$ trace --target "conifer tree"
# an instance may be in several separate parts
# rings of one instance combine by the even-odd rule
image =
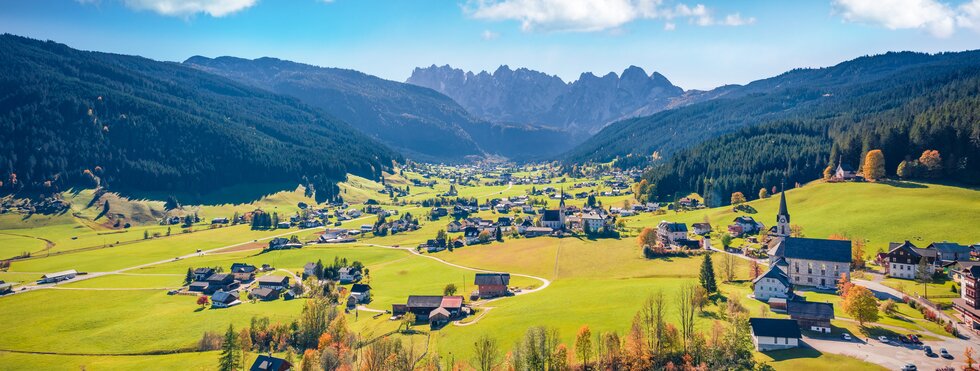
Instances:
[[[705,254],[705,256],[701,268],[699,280],[702,287],[710,294],[716,292],[717,288],[712,261],[709,254]]]
[[[221,352],[219,356],[219,371],[232,371],[238,368],[238,362],[239,358],[237,354],[239,350],[237,343],[237,335],[234,330],[232,325],[229,325],[229,327],[225,334]]]

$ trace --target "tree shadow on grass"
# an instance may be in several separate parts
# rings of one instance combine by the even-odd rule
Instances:
[[[891,186],[893,187],[902,188],[917,189],[928,188],[928,185],[924,184],[905,181],[885,180],[887,181],[882,181],[877,183]]]
[[[794,359],[799,359],[818,358],[823,354],[815,349],[804,346],[802,347],[784,350],[768,351],[763,353],[777,362]]]

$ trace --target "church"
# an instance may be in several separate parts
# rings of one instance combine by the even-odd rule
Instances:
[[[565,200],[563,189],[561,190],[561,198],[558,210],[545,210],[540,220],[541,227],[546,227],[556,231],[565,229],[566,223]]]
[[[781,194],[780,205],[776,220],[778,224],[772,228],[770,233],[769,250],[770,267],[780,267],[785,273],[793,286],[808,286],[822,288],[834,288],[841,274],[845,274],[849,279],[852,256],[851,241],[791,237],[790,219],[784,190]]]

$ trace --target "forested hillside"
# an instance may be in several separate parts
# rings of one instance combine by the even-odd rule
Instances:
[[[945,162],[943,177],[966,182],[978,182],[980,170],[980,121],[977,112],[980,106],[980,51],[931,55],[912,53],[894,53],[858,59],[827,68],[812,70],[795,70],[779,76],[740,87],[725,87],[710,100],[646,117],[613,124],[567,155],[567,161],[608,161],[629,154],[649,156],[655,152],[667,160],[654,162],[646,177],[653,188],[645,193],[652,199],[667,199],[687,191],[709,192],[717,203],[727,203],[730,192],[739,191],[754,197],[762,187],[773,187],[787,174],[789,182],[815,180],[828,164],[835,164],[839,158],[853,167],[860,166],[863,154],[872,149],[882,149],[886,158],[885,170],[894,175],[899,163],[906,158],[918,158],[925,149],[939,150]]]
[[[552,156],[568,149],[573,145],[566,133],[557,130],[527,125],[510,126],[491,123],[474,117],[452,99],[434,90],[419,86],[387,80],[352,70],[320,67],[272,58],[246,59],[231,57],[208,58],[197,56],[184,61],[186,65],[280,94],[294,97],[343,120],[365,133],[417,160],[459,162],[470,156],[492,154],[520,158]],[[536,144],[532,146],[515,146],[514,143],[528,142]]]
[[[344,179],[347,172],[375,178],[399,156],[344,123],[291,99],[241,84],[185,66],[129,56],[75,50],[61,44],[3,34],[0,38],[0,127],[0,163],[4,193],[22,190],[56,190],[78,185],[92,186],[100,183],[115,190],[200,192],[230,185],[259,182],[302,182],[318,187],[320,197],[329,197],[336,180]]]

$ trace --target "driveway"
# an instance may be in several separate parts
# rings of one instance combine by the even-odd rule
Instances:
[[[938,357],[932,358],[925,356],[922,346],[914,346],[903,344],[886,344],[874,339],[856,338],[849,342],[834,337],[820,338],[804,337],[804,342],[811,347],[823,353],[839,354],[849,356],[893,370],[900,370],[906,363],[913,363],[921,370],[930,370],[951,365],[957,369],[962,365],[963,354],[967,345],[972,346],[977,350],[977,344],[972,344],[963,340],[947,338],[941,341],[924,341],[925,345],[931,346],[934,352],[938,353],[941,348],[946,348],[955,359],[949,360]]]

